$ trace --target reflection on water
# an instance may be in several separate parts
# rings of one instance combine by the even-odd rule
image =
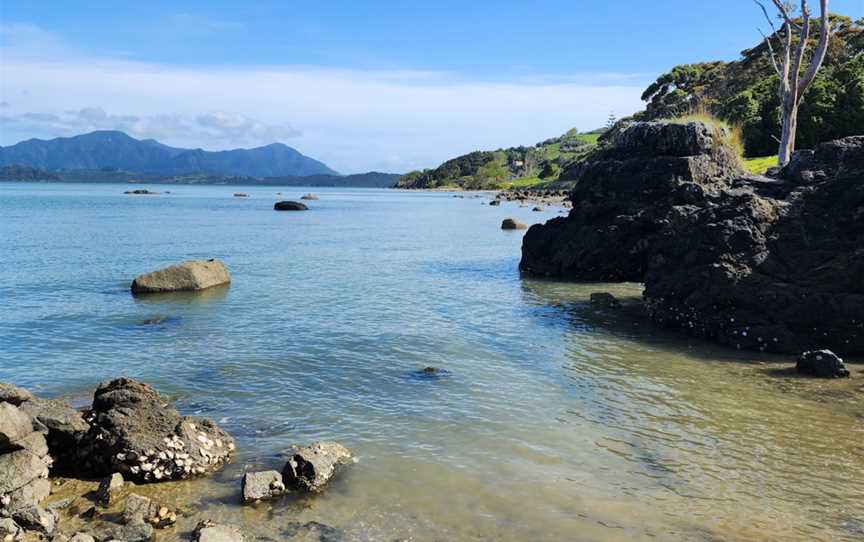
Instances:
[[[97,380],[125,374],[152,382],[185,412],[214,418],[238,439],[241,456],[214,479],[147,487],[164,502],[182,502],[215,518],[243,523],[251,533],[278,540],[307,522],[323,523],[348,540],[860,540],[864,511],[864,410],[860,368],[849,381],[817,381],[787,377],[785,359],[726,350],[654,330],[625,311],[602,310],[587,303],[591,292],[608,290],[624,300],[640,296],[639,285],[577,285],[519,279],[517,270],[520,237],[502,234],[498,225],[507,215],[529,223],[555,216],[513,206],[491,207],[445,195],[379,191],[320,190],[316,212],[285,217],[272,211],[272,189],[247,190],[253,198],[234,200],[232,187],[177,187],[172,195],[154,199],[122,197],[117,186],[0,184],[0,352],[0,377],[47,395],[85,396]],[[351,447],[360,459],[321,496],[246,507],[238,505],[239,478],[247,468],[280,468],[290,443],[333,438]],[[233,272],[231,291],[135,298],[122,288],[137,274],[188,258],[221,257]],[[183,535],[192,525],[182,525],[159,540]]]
[[[133,295],[134,301],[142,305],[154,305],[165,306],[187,304],[202,304],[221,301],[226,297],[230,289],[230,284],[211,287],[197,291],[163,292]]]

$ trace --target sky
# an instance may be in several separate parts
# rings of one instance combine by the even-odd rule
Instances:
[[[401,172],[435,166],[446,159],[475,150],[532,144],[575,128],[585,131],[605,125],[610,113],[622,118],[642,108],[640,94],[657,76],[680,63],[735,59],[742,50],[756,44],[767,24],[753,0],[483,1],[255,1],[150,1],[142,2],[0,0],[0,146],[33,137],[45,139],[103,129],[120,129],[135,137],[150,138],[175,146],[216,150],[283,142],[345,174],[367,171]],[[830,0],[831,11],[864,18],[864,0]]]

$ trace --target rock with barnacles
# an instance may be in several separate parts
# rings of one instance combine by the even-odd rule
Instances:
[[[281,473],[277,471],[265,471],[263,472],[253,472],[245,474],[242,481],[242,493],[243,501],[247,503],[252,503],[264,500],[272,499],[280,496],[285,493],[285,487]]]
[[[130,379],[122,378],[101,384],[97,389],[88,419],[91,427],[87,436],[82,459],[87,460],[95,472],[104,474],[120,472],[125,479],[141,483],[183,479],[211,473],[230,460],[235,448],[234,440],[212,421],[182,416],[172,407],[150,386]]]
[[[333,442],[319,442],[308,446],[296,447],[291,450],[290,457],[282,472],[283,480],[287,486],[312,492],[319,492],[332,478],[340,467],[352,461],[352,456],[349,450],[340,444]]]

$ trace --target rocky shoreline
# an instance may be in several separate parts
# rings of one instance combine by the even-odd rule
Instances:
[[[0,383],[0,539],[4,542],[50,541],[55,542],[142,542],[158,539],[156,532],[170,529],[174,536],[204,542],[237,542],[249,539],[237,525],[220,524],[194,511],[194,503],[156,500],[165,495],[148,489],[162,484],[179,484],[217,472],[231,460],[237,448],[234,439],[210,420],[182,416],[151,386],[122,377],[97,386],[91,407],[79,412],[61,401],[41,399],[13,385]],[[293,447],[283,471],[246,472],[236,492],[236,501],[251,504],[292,493],[319,494],[340,469],[354,460],[349,450],[337,443],[323,442]],[[310,529],[297,528],[305,541]]]
[[[718,129],[699,123],[636,123],[623,132],[615,143],[570,174],[577,181],[569,199],[574,207],[568,215],[530,228],[523,241],[520,269],[527,275],[588,282],[644,282],[643,300],[648,318],[660,326],[744,350],[787,353],[830,349],[842,355],[864,354],[864,195],[864,135],[821,144],[815,151],[799,151],[789,165],[772,178],[745,174]]]

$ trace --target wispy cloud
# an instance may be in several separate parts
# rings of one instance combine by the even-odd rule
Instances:
[[[287,124],[277,125],[265,123],[238,113],[218,111],[190,116],[176,114],[143,116],[123,114],[110,114],[100,107],[86,107],[75,111],[65,111],[58,113],[42,113],[28,112],[16,114],[0,114],[0,125],[14,133],[29,134],[35,137],[46,137],[69,136],[96,130],[120,130],[140,138],[152,138],[160,140],[174,140],[179,133],[186,134],[186,140],[198,142],[197,146],[213,147],[252,146],[263,142],[284,141],[302,135],[298,130]]]
[[[35,36],[33,27],[0,31],[5,38],[0,43],[0,100],[13,104],[2,111],[0,143],[8,144],[27,137],[57,135],[80,129],[117,128],[179,146],[221,148],[264,144],[289,138],[291,145],[341,171],[381,170],[402,171],[419,167],[431,167],[452,156],[475,150],[533,143],[561,133],[574,126],[584,129],[602,126],[611,110],[622,116],[640,108],[641,84],[634,83],[631,74],[528,76],[507,80],[475,80],[447,72],[346,70],[314,66],[236,66],[214,67],[177,66],[92,57],[75,52],[63,53],[53,46],[42,56],[24,34]]]

